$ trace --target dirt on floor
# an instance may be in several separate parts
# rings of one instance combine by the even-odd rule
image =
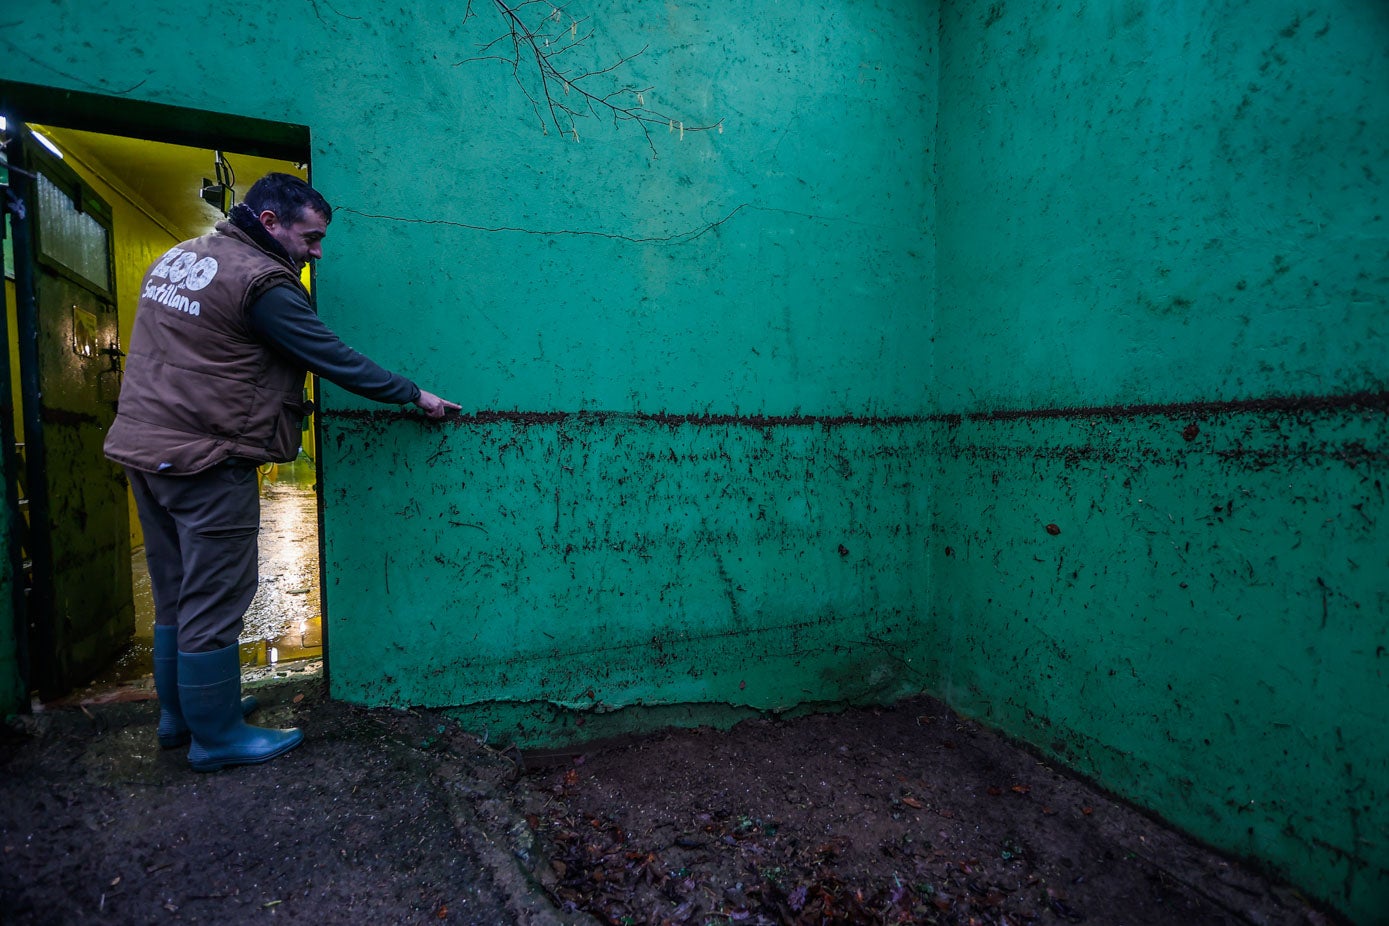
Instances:
[[[1294,891],[1201,847],[930,699],[918,698],[882,709],[743,723],[729,732],[693,731],[667,733],[571,760],[568,766],[534,774],[526,788],[524,811],[548,863],[538,866],[551,893],[564,907],[588,910],[609,923],[877,924],[882,923],[1001,924],[1055,923],[1150,924],[1328,923],[1336,920],[1314,910]]]
[[[728,731],[675,731],[543,757],[488,746],[430,710],[368,710],[329,700],[317,672],[280,671],[249,688],[264,702],[256,723],[304,728],[305,745],[274,762],[201,775],[187,769],[181,750],[160,751],[153,740],[158,708],[146,686],[131,686],[19,719],[0,746],[0,923],[207,923],[726,924],[1328,924],[1341,922],[1284,885],[1201,847],[924,697],[881,709],[745,722]]]

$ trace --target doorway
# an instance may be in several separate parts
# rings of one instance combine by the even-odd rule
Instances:
[[[101,240],[78,246],[77,252],[104,253],[105,280],[72,279],[72,268],[34,248],[32,326],[41,347],[38,365],[22,356],[26,340],[20,268],[5,280],[14,406],[11,470],[22,474],[15,491],[28,502],[20,507],[23,595],[18,595],[21,670],[30,691],[47,700],[84,685],[119,683],[150,674],[153,613],[139,525],[122,473],[101,454],[101,442],[119,394],[120,367],[144,270],[175,243],[208,232],[241,193],[263,174],[275,171],[307,177],[307,145],[285,145],[286,127],[280,127],[263,143],[234,131],[224,139],[186,126],[207,125],[208,117],[182,119],[177,130],[154,126],[170,113],[136,105],[128,125],[94,113],[90,106],[17,106],[2,100],[11,136],[24,135],[23,151],[8,160],[35,184],[35,196],[51,186],[65,192],[67,207],[51,192],[38,202],[38,230],[61,213],[67,225],[80,225]],[[303,432],[303,451],[294,463],[262,467],[261,588],[248,613],[242,643],[243,666],[322,656],[317,455],[312,425]],[[79,368],[93,407],[49,409],[46,398],[80,390],[44,388],[39,378],[61,373],[71,379]],[[24,406],[28,394],[44,397],[33,411]],[[67,435],[80,424],[91,434]]]

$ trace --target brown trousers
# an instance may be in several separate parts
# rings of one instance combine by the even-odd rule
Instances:
[[[230,461],[194,475],[158,475],[127,468],[145,540],[145,553],[151,580],[157,624],[178,626],[178,650],[191,653],[214,651],[236,643],[242,629],[244,615],[256,592],[258,577],[259,488],[254,464]]]

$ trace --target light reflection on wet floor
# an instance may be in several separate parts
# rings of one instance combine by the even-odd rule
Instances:
[[[262,466],[260,555],[258,591],[246,614],[240,644],[242,667],[258,666],[322,656],[321,611],[318,583],[319,554],[314,462],[303,455],[294,463]],[[114,684],[146,677],[152,672],[153,600],[144,555],[142,550],[134,555],[132,563],[136,627],[132,643],[94,684]]]

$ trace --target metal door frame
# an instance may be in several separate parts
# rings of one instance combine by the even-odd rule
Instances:
[[[6,398],[0,405],[0,459],[3,463],[4,501],[10,517],[11,528],[7,546],[11,581],[14,634],[17,668],[23,687],[22,709],[28,709],[32,676],[29,625],[30,592],[22,552],[30,543],[18,497],[19,462],[15,431],[8,329],[7,323],[0,331],[0,373]],[[7,122],[4,150],[8,175],[3,207],[9,218],[14,265],[15,312],[17,320],[27,314],[32,318],[37,316],[34,280],[32,217],[27,205],[31,201],[35,175],[28,170],[24,154],[24,124],[13,111],[4,111]],[[5,233],[0,223],[0,238]]]

